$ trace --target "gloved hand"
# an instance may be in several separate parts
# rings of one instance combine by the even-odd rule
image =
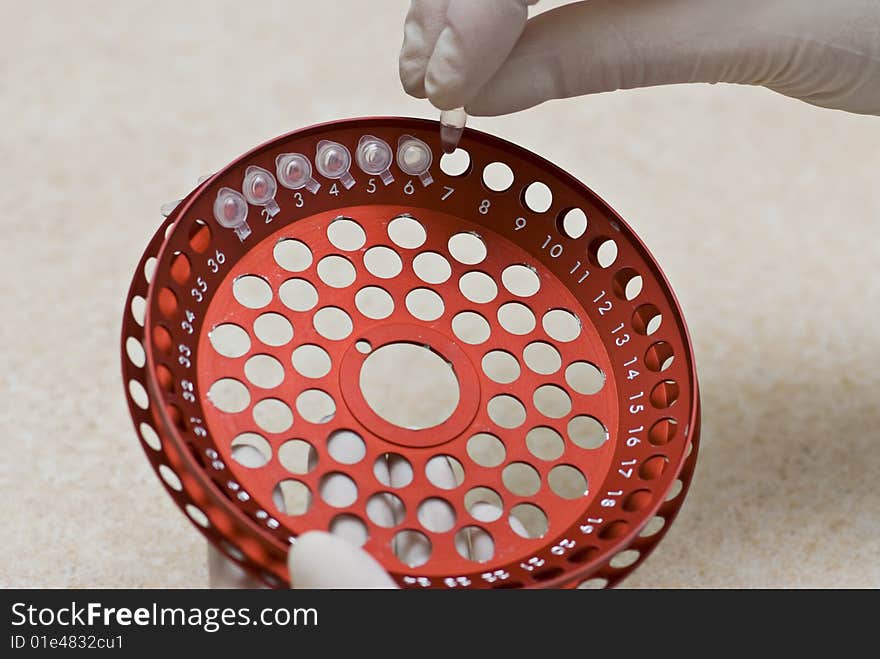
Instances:
[[[413,0],[405,25],[405,37],[400,57],[400,78],[407,93],[428,100],[441,110],[464,106],[473,115],[498,115],[521,110],[548,100],[622,89],[691,82],[720,82],[759,85],[818,106],[865,114],[880,114],[880,1],[864,0],[589,0],[560,7],[528,19],[528,8],[539,0]]]

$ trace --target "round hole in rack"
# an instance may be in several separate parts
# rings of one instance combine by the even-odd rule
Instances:
[[[552,205],[553,197],[551,190],[544,182],[536,181],[528,185],[523,192],[523,202],[528,209],[536,213],[543,213],[549,210]]]
[[[236,278],[233,283],[233,296],[241,305],[250,309],[259,309],[269,304],[272,299],[272,290],[269,284],[264,278],[254,275],[243,275]]]
[[[494,558],[495,546],[492,536],[486,529],[473,525],[461,528],[455,535],[454,542],[456,550],[462,558],[479,563],[484,563]]]
[[[241,412],[249,406],[250,402],[250,393],[247,387],[239,381],[233,378],[221,378],[214,382],[210,387],[207,394],[208,398],[216,408],[223,412],[232,414]]]
[[[221,550],[230,558],[235,561],[239,561],[240,562],[245,560],[245,556],[238,548],[234,546],[226,540],[220,540],[220,546]]]
[[[520,375],[521,370],[517,359],[511,354],[502,350],[494,350],[485,354],[481,362],[483,371],[488,378],[493,381],[502,384],[508,384],[516,380]]]
[[[489,433],[482,432],[476,434],[469,438],[466,448],[469,456],[475,463],[481,466],[489,468],[498,466],[504,462],[506,455],[506,450],[504,445],[498,437]]]
[[[358,499],[358,489],[354,480],[347,475],[341,472],[331,472],[323,476],[320,481],[319,488],[320,495],[322,500],[329,505],[336,508],[345,508],[352,505]]]
[[[385,289],[375,286],[368,286],[359,290],[355,296],[355,304],[359,312],[364,316],[373,320],[381,320],[390,316],[394,310],[394,301],[391,295]]]
[[[608,523],[602,527],[598,535],[601,540],[611,540],[622,537],[628,532],[630,527],[627,521],[623,520],[617,520]]]
[[[426,231],[422,223],[413,217],[408,215],[401,215],[394,218],[389,224],[387,229],[389,238],[399,247],[406,249],[416,249],[426,242],[427,236]]]
[[[680,479],[676,479],[672,484],[664,499],[666,502],[670,501],[674,499],[682,492],[683,488],[683,481]]]
[[[615,295],[619,298],[631,301],[637,297],[641,292],[643,287],[643,277],[635,270],[629,267],[620,269],[614,276],[612,282],[612,289]]]
[[[626,512],[637,512],[642,510],[649,506],[652,500],[652,492],[647,489],[639,489],[628,494],[624,500],[621,508]]]
[[[284,402],[278,399],[270,398],[259,401],[253,408],[252,414],[255,424],[268,433],[277,434],[287,431],[293,425],[293,414],[289,406]]]
[[[428,562],[431,556],[432,550],[432,544],[425,534],[415,530],[404,530],[399,532],[393,537],[391,545],[393,552],[402,563],[412,568],[418,567]]]
[[[454,152],[450,153],[444,153],[440,160],[440,167],[443,172],[449,176],[459,177],[467,175],[471,169],[471,159],[469,154],[464,148],[456,148]]]
[[[317,467],[318,461],[318,455],[316,450],[312,444],[302,439],[293,439],[285,442],[278,448],[278,461],[285,470],[293,474],[303,475],[311,472]]]
[[[448,248],[451,255],[456,261],[466,265],[475,265],[480,263],[487,257],[487,248],[485,242],[477,235],[473,233],[462,232],[452,235],[448,242]]]
[[[581,334],[581,321],[574,313],[566,309],[553,309],[544,314],[542,320],[542,326],[547,334],[555,340],[564,343],[573,341]]]
[[[648,336],[652,335],[660,328],[662,321],[662,314],[655,305],[648,303],[637,307],[633,313],[632,318],[632,323],[633,327],[637,333]]]
[[[289,320],[281,314],[270,312],[262,314],[255,319],[253,326],[255,336],[263,343],[269,346],[278,347],[286,344],[292,340],[294,333],[293,327]]]
[[[342,464],[357,464],[366,456],[366,446],[364,440],[357,432],[347,429],[341,429],[332,432],[328,438],[327,443],[328,452],[333,459]]]
[[[266,389],[272,389],[278,386],[283,382],[285,375],[285,371],[280,361],[269,355],[263,354],[259,354],[251,357],[245,362],[244,369],[245,376],[250,383],[258,387]]]
[[[311,344],[304,344],[295,349],[292,354],[292,363],[296,371],[304,377],[312,379],[322,378],[328,374],[331,368],[332,364],[330,356],[324,349],[317,345]]]
[[[188,244],[193,251],[200,254],[206,252],[211,243],[211,231],[207,224],[202,220],[196,220],[190,228],[188,238]]]
[[[612,239],[608,237],[598,237],[591,242],[588,248],[587,252],[591,262],[595,265],[603,269],[608,268],[616,261],[618,254],[618,248],[616,242]]]
[[[517,296],[522,297],[530,297],[536,294],[540,288],[540,279],[536,271],[530,266],[519,264],[515,264],[507,267],[502,271],[501,279],[503,284],[508,291]]]
[[[586,449],[595,449],[600,447],[608,440],[608,432],[604,425],[596,418],[588,415],[578,415],[571,419],[567,425],[567,431],[569,439],[578,447]]]
[[[339,289],[347,287],[354,283],[356,276],[356,271],[354,265],[345,257],[338,255],[330,255],[322,258],[317,265],[317,270],[318,276],[323,283],[330,287]]]
[[[560,386],[547,384],[539,386],[533,393],[533,403],[536,409],[542,414],[547,417],[557,419],[567,416],[571,412],[572,406],[572,402],[570,397],[566,391]]]
[[[456,520],[456,516],[454,508],[444,499],[437,497],[431,497],[421,502],[417,511],[417,518],[422,527],[429,531],[436,533],[444,533],[449,531],[455,526]]]
[[[427,322],[436,320],[443,315],[445,308],[443,300],[439,294],[433,290],[428,288],[418,288],[409,292],[405,299],[405,304],[411,315],[420,320]]]
[[[155,380],[158,386],[165,392],[171,394],[174,390],[174,377],[170,370],[163,363],[156,366],[155,376],[156,374]]]
[[[470,301],[479,304],[484,304],[490,302],[497,296],[498,290],[496,283],[488,274],[478,271],[470,271],[461,276],[459,280],[459,289],[463,296]]]
[[[249,432],[245,432],[235,437],[231,443],[231,455],[234,461],[243,466],[250,469],[254,469],[263,467],[271,460],[272,454],[272,448],[266,439],[257,433]]]
[[[336,409],[336,404],[332,396],[325,392],[319,389],[308,389],[298,395],[296,401],[296,409],[302,419],[314,424],[322,424],[327,423],[335,417]]]
[[[523,424],[526,418],[526,409],[519,399],[511,395],[505,394],[501,394],[490,399],[487,405],[487,410],[490,418],[497,426],[507,429],[511,429],[516,428]]]
[[[536,318],[530,308],[523,304],[518,302],[508,302],[499,307],[497,315],[498,320],[501,327],[511,334],[521,336],[531,333],[536,327]]]
[[[154,327],[152,331],[152,336],[153,342],[157,351],[165,355],[170,355],[172,348],[172,340],[170,332],[163,326],[159,325]]]
[[[655,535],[661,531],[665,525],[666,521],[664,517],[657,515],[652,517],[639,534],[639,537],[650,537]]]
[[[144,327],[146,307],[146,301],[143,297],[136,295],[131,299],[130,309],[132,317],[136,324],[142,327]]]
[[[536,341],[527,345],[523,352],[523,358],[526,364],[533,372],[544,375],[549,375],[555,373],[560,369],[562,362],[561,357],[558,351],[555,347],[548,343],[540,341]]]
[[[133,337],[128,337],[125,342],[126,354],[133,365],[138,368],[142,368],[147,360],[143,346],[139,340]]]
[[[465,472],[463,467],[457,459],[448,455],[435,455],[426,462],[425,469],[425,474],[431,484],[441,489],[448,490],[453,489],[461,485],[464,481]]]
[[[541,460],[549,462],[554,461],[563,455],[565,447],[563,437],[555,430],[547,426],[539,426],[530,429],[526,435],[526,446],[531,454]]]
[[[603,387],[605,383],[605,375],[597,366],[589,362],[583,361],[579,361],[571,364],[566,368],[565,375],[566,382],[575,392],[585,395],[593,395],[599,392]]]
[[[512,530],[521,537],[534,539],[543,537],[546,533],[549,527],[549,521],[547,516],[541,508],[531,503],[522,503],[512,507],[509,518],[509,524]]]
[[[308,486],[300,481],[292,479],[287,479],[279,482],[275,487],[272,494],[273,502],[277,510],[282,514],[293,516],[298,516],[307,513],[311,506],[312,500],[312,494]]]
[[[640,551],[633,549],[629,549],[620,552],[612,558],[609,564],[612,568],[621,569],[629,567],[635,563],[640,558]]]
[[[206,514],[203,511],[192,504],[186,504],[185,509],[187,514],[195,523],[203,528],[207,528],[211,526]]]
[[[529,497],[534,495],[540,490],[541,484],[541,478],[537,470],[529,464],[522,462],[515,462],[506,466],[502,472],[502,481],[504,485],[512,494],[522,497]]]
[[[309,268],[313,261],[313,256],[311,250],[306,244],[299,240],[293,239],[282,239],[277,242],[274,248],[273,253],[274,260],[281,268],[290,272],[301,272]]]
[[[671,379],[667,379],[660,382],[652,389],[650,397],[651,404],[658,409],[665,409],[670,407],[677,401],[680,394],[680,390],[678,384]]]
[[[583,236],[586,231],[588,224],[588,219],[586,214],[582,209],[574,207],[562,210],[557,219],[557,227],[560,232],[567,237],[573,239],[577,239]]]
[[[179,492],[182,491],[182,484],[176,473],[166,465],[162,464],[158,468],[162,480],[172,489]]]
[[[168,287],[163,287],[158,294],[158,306],[161,313],[165,316],[169,318],[173,317],[176,313],[178,309],[178,299],[176,294]]]
[[[406,507],[402,500],[397,496],[389,492],[380,492],[370,497],[366,503],[366,513],[371,522],[383,528],[392,528],[401,524],[405,518],[406,514]]]
[[[219,355],[230,358],[237,358],[246,354],[251,349],[251,342],[250,337],[244,329],[237,325],[230,323],[224,323],[211,329],[208,335],[209,341],[213,348]]]
[[[648,433],[649,442],[653,445],[658,446],[666,445],[675,438],[678,424],[675,419],[666,417],[656,421],[651,427]]]
[[[646,352],[644,360],[646,365],[651,371],[658,372],[662,372],[668,369],[672,364],[674,360],[674,354],[672,346],[668,342],[662,341],[658,341],[650,346]]]
[[[606,578],[598,577],[594,577],[583,581],[578,584],[577,589],[584,589],[589,590],[598,589],[602,589],[606,588],[608,584],[608,580]]]
[[[512,185],[514,181],[514,174],[511,168],[507,164],[500,162],[493,162],[485,166],[482,175],[482,179],[485,186],[490,190],[497,192],[503,192],[509,189]]]
[[[337,307],[325,307],[318,310],[313,317],[313,325],[318,334],[327,339],[337,341],[347,338],[351,333],[353,329],[353,324],[350,316],[343,310]]]
[[[328,239],[332,245],[338,249],[345,251],[356,251],[363,247],[366,242],[366,234],[362,226],[349,217],[340,217],[335,219],[328,225],[327,232]]]
[[[464,502],[465,508],[472,517],[478,521],[487,522],[491,522],[500,518],[504,510],[503,501],[500,495],[494,490],[490,488],[482,486],[478,486],[468,490],[464,497]]]
[[[588,488],[588,482],[581,470],[572,465],[557,465],[550,470],[547,477],[548,485],[553,492],[562,498],[569,499],[577,499],[587,494]]]
[[[367,250],[364,254],[364,264],[367,270],[374,276],[383,279],[390,279],[395,277],[401,273],[403,266],[401,258],[395,251],[388,247],[384,246],[375,246]]]
[[[343,539],[350,544],[357,547],[363,546],[368,538],[367,528],[363,521],[355,515],[347,513],[343,513],[338,515],[332,519],[328,528],[331,534]]]
[[[458,379],[450,363],[428,347],[406,342],[397,342],[384,345],[372,351],[362,363],[359,379],[360,391],[371,410],[385,421],[401,428],[416,430],[435,427],[446,421],[452,415],[459,403],[460,391]]]
[[[465,343],[473,345],[477,345],[487,341],[491,333],[491,327],[484,317],[476,312],[466,311],[456,314],[452,320],[452,330],[456,337]]]
[[[413,479],[413,471],[411,463],[402,455],[395,453],[384,453],[377,458],[373,467],[373,473],[377,480],[385,487],[397,488],[401,488],[405,487],[411,483]]]
[[[189,258],[183,252],[176,252],[171,261],[170,272],[172,279],[178,284],[183,285],[187,282],[191,274],[191,266]]]
[[[439,253],[433,252],[422,252],[415,257],[413,261],[413,269],[417,276],[423,281],[430,284],[441,284],[448,280],[451,275],[451,267],[447,259]]]
[[[372,350],[372,345],[369,341],[361,339],[355,342],[355,347],[357,351],[363,354],[369,354]]]
[[[639,467],[638,474],[644,480],[655,480],[661,477],[668,465],[669,459],[664,455],[655,455],[643,461]]]
[[[278,294],[281,301],[285,306],[293,311],[302,312],[308,311],[314,308],[318,302],[318,294],[317,290],[311,282],[301,278],[294,278],[283,282],[279,288]]]
[[[149,424],[142,422],[139,426],[140,435],[146,444],[155,451],[160,451],[162,448],[161,440],[155,430]]]

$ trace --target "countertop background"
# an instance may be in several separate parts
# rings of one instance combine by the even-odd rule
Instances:
[[[160,218],[159,207],[258,142],[299,127],[345,116],[392,114],[436,117],[429,105],[404,96],[397,79],[396,60],[407,2],[291,2],[49,1],[26,3],[0,0],[0,393],[0,539],[0,586],[205,586],[205,543],[162,490],[138,444],[126,410],[118,363],[120,321],[130,275]],[[664,543],[628,581],[627,586],[880,586],[880,183],[880,119],[817,109],[760,89],[704,85],[623,92],[545,105],[515,116],[472,121],[472,126],[503,136],[551,159],[591,186],[627,219],[661,262],[680,299],[693,336],[703,395],[703,439],[696,477],[683,510]]]

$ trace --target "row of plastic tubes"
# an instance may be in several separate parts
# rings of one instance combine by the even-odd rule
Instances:
[[[213,209],[216,222],[226,228],[233,229],[242,241],[252,232],[247,224],[248,204],[258,206],[270,217],[277,215],[280,209],[275,199],[278,183],[291,190],[305,189],[315,195],[322,185],[312,175],[312,163],[303,153],[285,153],[276,158],[276,176],[262,167],[250,166],[245,171],[241,192],[225,187],[219,191]],[[323,140],[318,143],[315,158],[315,167],[320,175],[330,180],[337,181],[347,190],[355,185],[355,180],[351,173],[352,157],[348,147],[337,142]],[[364,135],[359,141],[356,151],[356,164],[367,175],[380,177],[385,185],[392,183],[394,178],[390,170],[394,159],[393,149],[386,141],[371,135]],[[408,175],[417,177],[425,187],[434,181],[429,171],[434,157],[429,146],[423,141],[409,135],[402,135],[397,144],[397,166]]]

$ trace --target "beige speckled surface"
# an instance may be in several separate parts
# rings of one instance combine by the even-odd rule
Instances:
[[[119,375],[117,331],[130,273],[159,219],[158,207],[251,146],[293,128],[343,116],[435,113],[400,92],[395,68],[405,2],[61,2],[22,3],[0,0],[0,209],[0,315],[0,401],[1,586],[198,586],[206,584],[203,542],[162,490],[141,452],[128,418]],[[819,110],[759,89],[699,86],[636,91],[543,106],[516,116],[472,123],[543,154],[580,177],[628,219],[663,265],[681,300],[693,336],[703,392],[703,444],[695,482],[681,516],[659,549],[628,582],[631,586],[880,586],[880,240],[880,119]],[[330,29],[346,33],[343,43],[329,37]]]

